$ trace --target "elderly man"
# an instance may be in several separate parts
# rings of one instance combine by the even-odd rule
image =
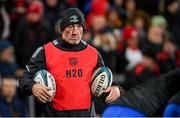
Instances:
[[[90,82],[91,76],[94,70],[100,67],[104,66],[103,60],[97,50],[82,40],[83,32],[85,29],[85,22],[84,17],[81,11],[76,8],[69,8],[62,13],[62,17],[60,25],[61,34],[59,38],[41,47],[39,47],[33,55],[30,61],[26,66],[27,70],[24,74],[24,78],[20,80],[20,86],[25,93],[31,95],[32,93],[39,102],[45,103],[44,108],[44,115],[47,116],[89,116],[94,116],[95,113],[93,109],[92,99],[90,91]],[[33,77],[37,71],[42,69],[46,69],[54,76],[56,83],[57,89],[56,94],[53,98],[51,102],[47,102],[52,96],[48,93],[49,88],[43,85],[37,83],[33,81]],[[115,85],[109,88],[105,92],[109,93],[105,100],[107,104],[115,100],[120,96],[121,92],[121,88]],[[76,61],[76,63],[71,64],[71,61]]]

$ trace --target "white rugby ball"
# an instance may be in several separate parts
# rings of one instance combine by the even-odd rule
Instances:
[[[50,88],[52,89],[49,91],[52,96],[54,97],[56,93],[56,83],[54,78],[51,74],[51,72],[50,74],[47,70],[41,69],[43,70],[39,70],[35,75],[33,79],[34,79],[34,81],[40,84],[42,84]]]
[[[105,90],[112,85],[113,80],[113,76],[111,70],[109,68],[105,67],[101,67],[97,69],[96,69],[93,74],[91,80],[91,87],[90,85],[91,89],[91,92],[94,96],[99,97],[103,94],[104,90]]]

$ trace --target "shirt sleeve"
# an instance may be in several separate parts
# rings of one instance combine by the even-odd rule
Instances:
[[[105,65],[102,57],[98,51],[98,59],[97,64],[95,68],[96,69],[101,68],[99,67],[104,67]]]
[[[46,65],[45,56],[45,52],[43,47],[39,47],[34,53],[31,58],[27,65],[26,64],[26,69],[23,75],[23,78],[19,80],[20,89],[27,95],[32,95],[32,86],[36,83],[33,79],[34,75],[40,70],[43,69],[47,69]]]

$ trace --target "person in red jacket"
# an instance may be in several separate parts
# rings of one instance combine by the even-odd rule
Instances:
[[[96,69],[105,65],[100,55],[97,50],[82,40],[83,32],[85,29],[85,23],[84,18],[82,12],[75,8],[69,8],[63,12],[61,18],[60,27],[61,33],[60,38],[48,43],[41,47],[39,47],[33,55],[30,61],[26,66],[27,70],[24,74],[24,76],[20,81],[20,87],[25,93],[29,95],[33,94],[38,101],[44,103],[44,115],[47,116],[94,116],[95,114],[90,91],[90,82],[91,76],[95,69]],[[52,96],[48,93],[49,88],[43,85],[37,83],[33,81],[33,77],[36,72],[41,69],[45,69],[49,71],[54,77],[56,82],[56,88],[57,86],[56,94],[53,98],[51,102],[47,102]],[[115,84],[104,91],[109,94],[105,100],[108,104],[115,100],[120,96],[121,92],[121,88]]]

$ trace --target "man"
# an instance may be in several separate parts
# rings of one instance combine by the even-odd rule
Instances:
[[[32,3],[30,3],[27,9],[26,15],[20,19],[18,24],[15,30],[15,34],[13,38],[13,43],[15,50],[16,55],[17,57],[17,61],[20,66],[20,67],[24,67],[27,63],[29,60],[29,59],[33,53],[38,47],[43,45],[51,41],[52,32],[50,29],[50,27],[48,21],[44,18],[43,17],[44,11],[43,4],[39,1],[32,1]]]
[[[16,82],[15,78],[11,77],[3,77],[0,81],[0,91],[1,89],[0,94],[0,117],[23,117],[28,116],[27,108],[26,107],[23,102],[19,100],[16,96]]]
[[[47,44],[42,47],[39,47],[33,55],[30,61],[26,67],[27,69],[24,74],[24,77],[20,81],[20,87],[25,93],[29,95],[33,94],[37,100],[41,102],[47,104],[44,104],[44,115],[47,116],[94,116],[93,107],[91,100],[90,85],[90,79],[92,74],[94,70],[100,67],[104,66],[103,60],[97,50],[89,45],[84,41],[81,40],[83,35],[83,31],[85,30],[85,21],[82,12],[75,8],[71,8],[66,10],[62,13],[62,17],[60,25],[61,34],[60,38],[53,41]],[[49,104],[47,100],[53,97],[48,93],[49,88],[43,85],[38,84],[32,80],[33,77],[36,72],[41,69],[45,69],[49,71],[54,77],[56,82],[57,91],[55,96]],[[109,103],[113,101],[119,97],[121,89],[117,86],[113,86],[104,91],[107,93],[109,92],[109,95],[107,96],[105,102]]]
[[[7,40],[0,40],[0,68],[1,66],[0,71],[2,77],[11,76],[18,78],[21,78],[23,74],[24,70],[23,68],[22,70],[16,62],[14,53],[14,49],[11,43]]]

